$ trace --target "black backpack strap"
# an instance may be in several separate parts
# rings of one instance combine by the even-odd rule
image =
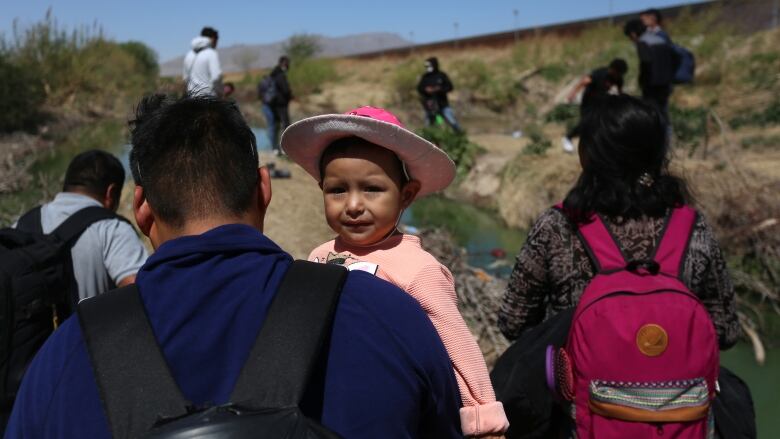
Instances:
[[[78,307],[79,319],[109,427],[114,438],[137,438],[150,430],[159,418],[186,415],[189,403],[184,397],[173,378],[152,330],[138,291],[134,284],[82,301]]]
[[[304,261],[295,261],[288,270],[272,303],[267,316],[231,396],[232,402],[254,408],[288,407],[297,405],[301,400],[315,365],[329,339],[334,315],[348,271],[344,267],[332,264],[321,264]]]
[[[84,231],[88,227],[92,224],[98,221],[108,219],[119,219],[127,222],[127,220],[109,209],[99,206],[91,206],[82,209],[73,214],[56,228],[51,234],[55,236],[64,243],[69,243],[78,238]]]
[[[20,217],[17,222],[17,229],[27,232],[32,233],[43,234],[41,219],[41,206],[37,206]]]

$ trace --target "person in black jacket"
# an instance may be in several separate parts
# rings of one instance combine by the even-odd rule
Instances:
[[[273,91],[269,93],[270,99],[268,102],[263,101],[263,112],[266,119],[268,137],[272,148],[275,154],[280,153],[279,140],[279,134],[284,131],[289,124],[289,103],[293,98],[292,92],[287,79],[286,73],[289,68],[290,60],[286,55],[279,58],[277,66],[273,69],[270,75],[273,81]]]
[[[672,89],[672,84],[678,60],[668,39],[656,32],[650,31],[640,19],[632,19],[624,25],[624,34],[636,44],[640,64],[639,73],[639,85],[642,92],[642,98],[660,110],[668,124],[668,104]]]
[[[429,125],[435,123],[437,116],[441,115],[448,124],[457,132],[462,131],[452,109],[449,105],[447,94],[453,90],[453,86],[446,73],[439,70],[439,64],[436,57],[430,57],[425,62],[426,73],[421,76],[417,89],[421,97],[421,101],[425,111],[426,121]]]

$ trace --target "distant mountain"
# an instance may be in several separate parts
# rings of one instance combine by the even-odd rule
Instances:
[[[376,51],[406,46],[411,43],[395,33],[366,33],[339,37],[330,37],[315,35],[322,49],[318,56],[325,57],[336,57]],[[239,72],[244,70],[247,66],[252,69],[265,68],[275,65],[282,53],[283,41],[268,44],[246,45],[236,45],[218,48],[219,56],[223,71],[228,72]],[[182,71],[183,54],[182,56],[163,62],[160,67],[162,76],[180,76]]]

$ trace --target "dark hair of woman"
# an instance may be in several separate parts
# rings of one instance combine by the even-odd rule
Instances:
[[[583,116],[579,150],[582,173],[564,200],[564,210],[569,218],[576,223],[587,221],[592,214],[597,213],[611,217],[636,218],[641,216],[662,217],[669,208],[692,202],[692,197],[684,180],[670,174],[668,170],[668,146],[666,128],[663,117],[655,107],[627,95],[605,97]]]

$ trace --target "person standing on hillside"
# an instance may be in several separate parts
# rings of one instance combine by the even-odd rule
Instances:
[[[669,124],[668,109],[668,104],[671,93],[677,61],[673,48],[668,39],[657,32],[649,30],[647,26],[639,19],[632,19],[624,25],[624,34],[635,43],[639,59],[639,84],[643,99],[657,108],[663,115],[666,123]]]
[[[221,67],[216,49],[218,41],[218,32],[210,27],[204,27],[200,35],[192,40],[191,45],[192,49],[185,55],[183,66],[183,79],[186,85],[186,92],[191,95],[222,96],[223,92]]]
[[[272,149],[275,154],[279,154],[280,150],[279,141],[279,135],[286,129],[289,124],[289,102],[293,99],[293,95],[286,74],[289,68],[290,60],[286,55],[279,58],[278,63],[267,78],[260,85],[260,97],[263,103],[262,109],[267,123],[267,133]]]
[[[667,32],[662,27],[663,18],[661,12],[657,9],[652,8],[641,12],[640,11],[639,18],[647,28],[647,31],[656,34],[671,44],[671,39]]]
[[[453,90],[453,86],[447,74],[440,70],[437,57],[430,57],[425,62],[425,68],[426,72],[420,78],[417,89],[423,105],[427,124],[430,125],[435,124],[437,116],[441,115],[448,124],[457,132],[462,132],[461,128],[448,101],[447,94]]]
[[[578,84],[571,92],[568,97],[568,102],[573,102],[579,92],[584,89],[580,109],[581,119],[585,117],[586,112],[591,108],[596,101],[612,93],[622,94],[624,76],[628,70],[628,66],[625,60],[616,57],[608,66],[599,68],[594,70],[588,75],[584,76]],[[581,120],[562,138],[562,143],[564,151],[570,153],[574,151],[574,146],[571,141],[572,138],[579,137],[581,129]]]

